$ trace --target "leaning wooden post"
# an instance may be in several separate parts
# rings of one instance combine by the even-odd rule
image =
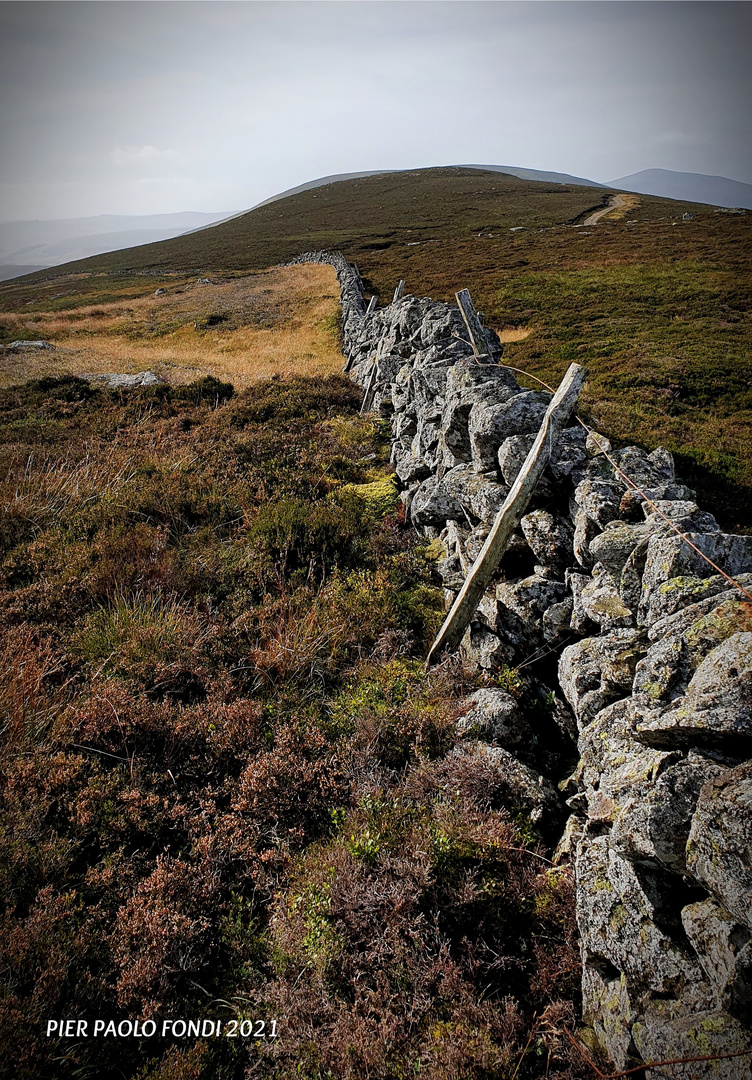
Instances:
[[[434,663],[442,652],[454,650],[458,645],[478,605],[485,590],[525,512],[534,488],[549,460],[551,443],[570,418],[587,375],[586,369],[578,364],[571,364],[549,406],[535,441],[503,505],[479,554],[431,648],[426,663],[427,667]]]
[[[365,318],[372,314],[375,309],[376,305],[376,295],[374,294],[371,298],[367,309],[365,313]]]
[[[375,393],[379,367],[378,362],[378,352],[373,364],[371,372],[360,411],[361,416],[366,415],[370,410]]]
[[[360,415],[366,415],[370,410],[373,399],[375,395],[379,373],[380,362],[384,341],[384,334],[379,341],[369,377],[360,411]]]
[[[392,303],[398,302],[402,297],[404,293],[405,284],[405,280],[400,280],[395,290]]]
[[[475,356],[480,357],[487,356],[489,351],[485,332],[479,317],[472,303],[468,289],[463,289],[455,294],[459,309],[468,331]]]

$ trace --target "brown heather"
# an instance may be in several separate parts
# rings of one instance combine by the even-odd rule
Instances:
[[[526,822],[511,820],[493,783],[454,751],[456,716],[473,680],[455,664],[426,675],[421,662],[442,614],[430,559],[398,514],[378,519],[345,486],[371,482],[387,470],[388,443],[381,422],[357,416],[361,395],[344,377],[259,380],[238,394],[217,379],[124,392],[101,391],[71,377],[46,378],[0,392],[0,497],[3,507],[0,579],[0,800],[0,946],[5,974],[0,1006],[4,1073],[17,1079],[122,1076],[142,1080],[306,1077],[573,1078],[583,1075],[560,1034],[577,1012],[578,966],[568,873],[541,873],[545,848]],[[52,1017],[277,1019],[279,1040],[58,1040],[41,1034]]]

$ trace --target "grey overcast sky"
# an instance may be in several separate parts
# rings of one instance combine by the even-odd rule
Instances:
[[[469,163],[501,164],[561,171],[604,182],[649,167],[723,175],[752,184],[752,110],[750,106],[752,4],[745,2],[505,2],[461,0],[205,2],[117,2],[27,2],[0,2],[0,220],[243,209],[287,188],[331,173]]]

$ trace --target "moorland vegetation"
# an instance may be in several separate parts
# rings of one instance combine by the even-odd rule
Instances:
[[[0,390],[1,578],[0,688],[4,982],[1,1001],[5,1067],[15,1077],[352,1077],[572,1078],[591,1075],[565,1038],[579,1011],[579,966],[570,872],[549,866],[550,844],[463,754],[454,727],[468,689],[490,679],[513,694],[532,722],[545,704],[522,673],[481,676],[452,661],[427,674],[421,662],[442,617],[442,597],[428,547],[406,526],[388,478],[388,434],[380,420],[358,416],[361,391],[337,375],[334,272],[312,267],[297,335],[294,374],[283,350],[261,365],[258,336],[297,321],[261,270],[313,248],[342,249],[383,304],[402,277],[411,292],[445,300],[467,285],[489,324],[508,334],[504,360],[554,384],[574,358],[591,371],[583,407],[610,437],[673,450],[681,472],[729,530],[752,528],[752,406],[749,364],[749,219],[644,196],[629,216],[575,229],[606,192],[521,181],[474,170],[446,169],[364,178],[302,193],[201,233],[46,271],[0,288],[1,340],[47,338],[59,348],[34,355],[35,380]],[[279,1040],[48,1040],[41,1036],[48,1017],[93,1015],[278,1019]],[[84,349],[105,370],[163,364],[168,384],[126,392],[102,389],[74,377]]]
[[[361,496],[387,473],[388,443],[380,421],[357,416],[361,392],[343,377],[265,381],[237,394],[216,379],[123,392],[99,390],[76,378],[41,379],[0,393],[3,520],[0,686],[2,726],[2,1034],[7,1074],[19,1078],[100,1076],[167,1077],[490,1077],[577,1076],[562,1029],[576,1018],[579,976],[569,871],[550,869],[540,835],[502,799],[496,773],[455,751],[455,719],[474,677],[454,663],[426,675],[421,660],[441,617],[441,597],[426,550],[404,526],[400,510]],[[279,1039],[46,1039],[49,1017],[277,1019]],[[529,711],[542,707],[522,676],[500,676]]]

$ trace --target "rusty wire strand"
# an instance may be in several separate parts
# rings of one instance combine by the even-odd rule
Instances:
[[[665,521],[669,526],[690,548],[748,599],[752,603],[752,594],[704,553],[671,520],[620,467],[605,450],[600,450],[629,488],[642,497],[655,513]],[[555,392],[553,388],[542,380],[527,372],[511,365],[502,365],[537,382],[551,392]],[[575,414],[575,418],[582,427],[590,434],[599,439],[605,438],[593,430],[582,418]]]
[[[619,1080],[624,1077],[636,1074],[650,1069],[672,1065],[711,1061],[717,1061],[736,1058],[747,1055],[752,1055],[752,1049],[722,1054],[678,1058],[647,1062],[639,1066],[613,1073],[603,1073],[592,1060],[579,1042],[565,1026],[564,1031],[572,1044],[579,1052],[588,1064],[595,1072],[600,1080]]]

